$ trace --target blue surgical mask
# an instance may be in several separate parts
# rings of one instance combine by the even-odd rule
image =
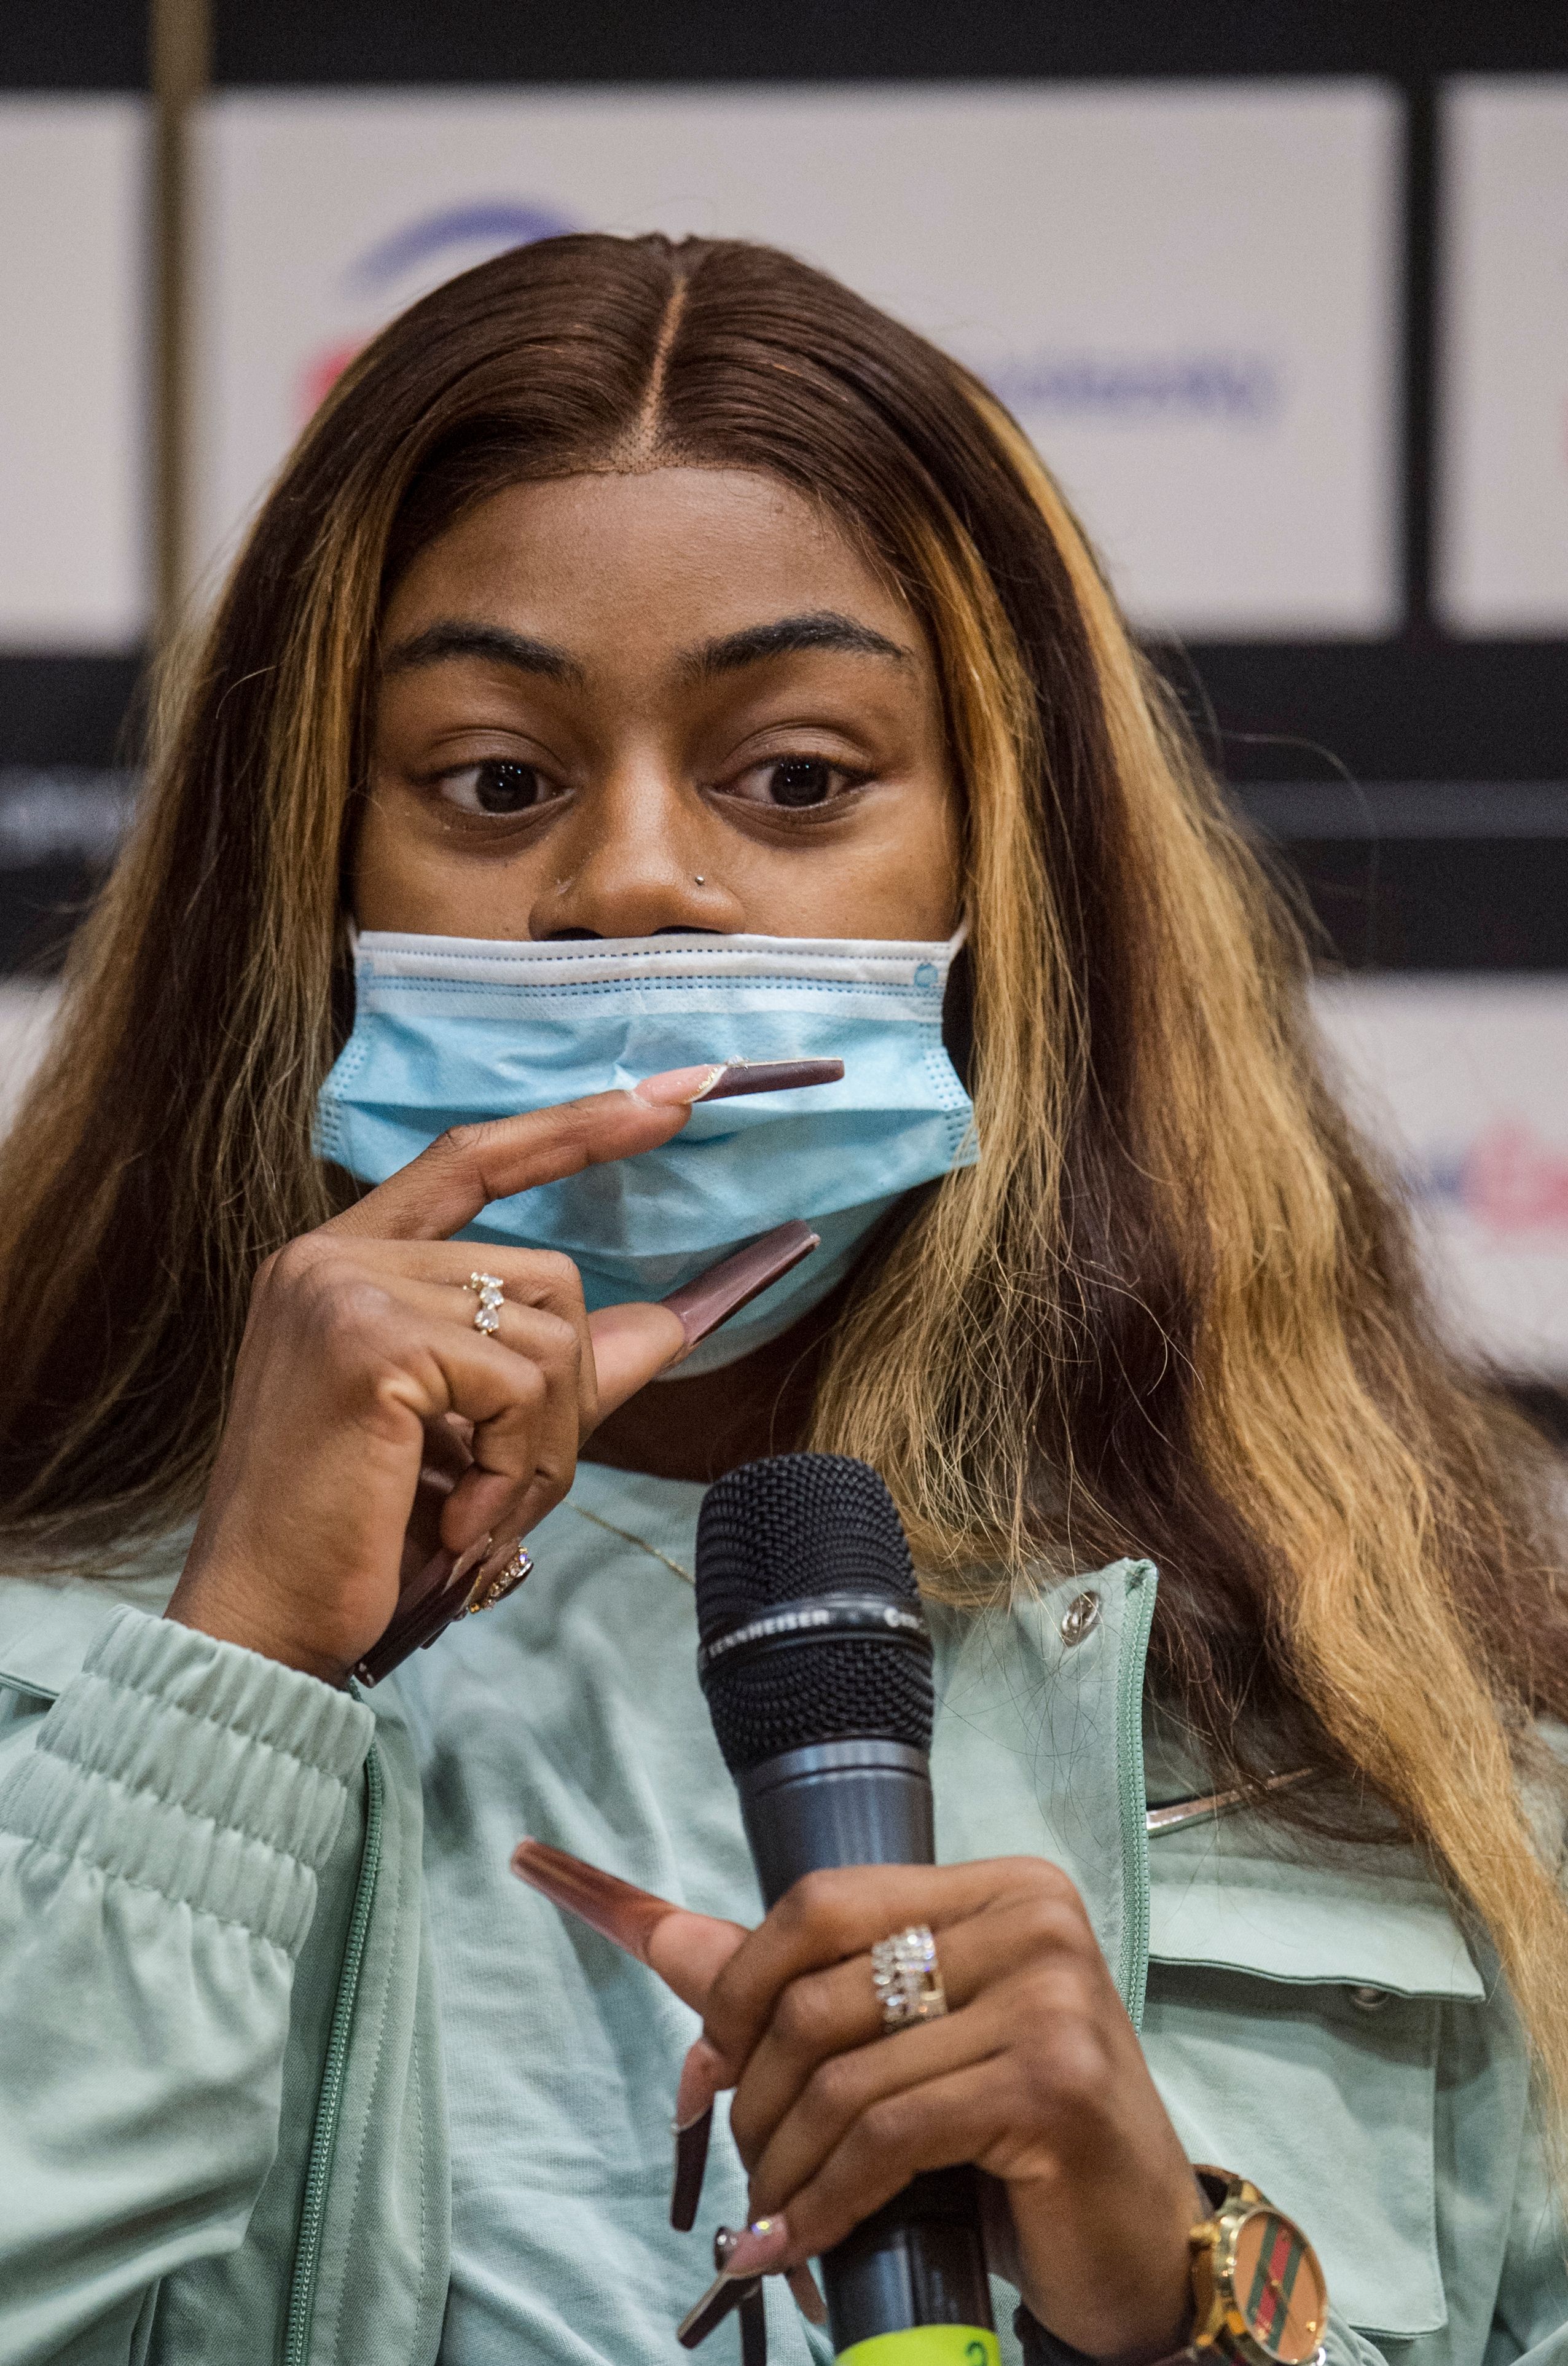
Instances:
[[[910,1189],[976,1161],[971,1103],[942,1044],[942,995],[963,931],[945,942],[802,940],[752,935],[522,942],[364,931],[355,941],[355,1023],[319,1099],[317,1149],[369,1184],[384,1181],[453,1124],[516,1115],[708,1061],[837,1057],[846,1071],[839,1084],[697,1104],[685,1128],[665,1145],[491,1204],[461,1238],[565,1252],[580,1268],[588,1308],[664,1296],[750,1238],[791,1218],[806,1218],[821,1235],[821,1247],[700,1346],[680,1369],[684,1374],[726,1365],[786,1329],[845,1276],[870,1231]]]

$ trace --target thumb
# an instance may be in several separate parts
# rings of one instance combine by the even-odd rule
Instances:
[[[659,1302],[628,1302],[599,1311],[589,1317],[602,1415],[608,1413],[781,1279],[819,1245],[819,1237],[805,1222],[791,1220],[750,1242]]]
[[[689,1337],[678,1313],[660,1302],[628,1302],[601,1310],[588,1316],[588,1328],[592,1349],[600,1418],[610,1414],[686,1350]]]
[[[645,1961],[680,1999],[700,2012],[705,2011],[711,1987],[748,1934],[744,1925],[674,1908],[651,1931],[647,1943]]]

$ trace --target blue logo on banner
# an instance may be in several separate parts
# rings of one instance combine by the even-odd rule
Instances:
[[[342,286],[354,298],[374,298],[382,310],[397,282],[439,257],[467,248],[469,261],[479,260],[476,248],[487,255],[579,229],[581,225],[542,204],[511,199],[467,201],[420,216],[388,234],[355,260],[343,275]],[[362,331],[309,355],[299,376],[296,409],[299,421],[309,418],[366,342]]]
[[[1261,424],[1279,415],[1285,395],[1279,368],[1259,354],[1203,350],[1121,354],[1044,350],[983,365],[978,371],[999,399],[1014,411],[1043,412],[1061,420],[1088,419],[1146,425],[1176,421]]]
[[[402,226],[379,242],[350,267],[348,284],[365,291],[378,290],[454,247],[483,244],[494,252],[569,232],[581,226],[542,205],[502,199],[467,203],[434,211]]]

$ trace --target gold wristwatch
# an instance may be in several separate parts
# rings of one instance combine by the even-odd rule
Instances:
[[[1323,2366],[1329,2300],[1318,2257],[1301,2231],[1248,2180],[1211,2166],[1198,2166],[1194,2175],[1213,2207],[1211,2215],[1193,2228],[1190,2236],[1194,2315],[1188,2354],[1201,2359],[1206,2352],[1245,2366]]]

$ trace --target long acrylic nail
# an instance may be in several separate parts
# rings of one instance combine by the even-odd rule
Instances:
[[[669,2221],[675,2231],[689,2232],[695,2224],[705,2176],[712,2127],[713,2109],[711,2104],[683,2124],[678,2118],[672,2124],[675,2149]]]
[[[694,2222],[701,2193],[711,2132],[714,2101],[719,2090],[729,2082],[727,2067],[707,2037],[700,2035],[688,2050],[682,2067],[671,2127],[676,2144],[671,2209],[671,2224],[679,2231],[689,2231]]]
[[[613,1943],[646,1964],[649,1939],[660,1922],[677,1909],[672,1903],[547,1844],[526,1838],[515,1847],[511,1861],[513,1873],[559,1908],[572,1912]]]
[[[472,1578],[474,1574],[492,1553],[494,1547],[493,1532],[487,1531],[455,1559],[450,1582],[453,1590]]]
[[[780,2215],[758,2219],[733,2239],[725,2264],[727,2274],[736,2278],[766,2274],[780,2269],[792,2243],[787,2219]]]
[[[818,1058],[754,1063],[733,1061],[726,1064],[712,1081],[694,1097],[696,1100],[710,1101],[728,1098],[814,1087],[842,1080],[845,1066],[840,1059]]]
[[[470,1573],[490,1549],[491,1539],[487,1536],[459,1556],[440,1548],[401,1593],[396,1613],[379,1639],[351,1671],[362,1685],[372,1688],[415,1651],[434,1640],[457,1614],[467,1597]]]
[[[798,2308],[811,2324],[821,2327],[827,2324],[828,2315],[824,2298],[809,2265],[804,2262],[787,2272],[786,2282]]]
[[[697,2349],[734,2310],[742,2309],[761,2290],[755,2279],[732,2277],[728,2268],[721,2268],[712,2283],[677,2326],[676,2338],[684,2349]]]
[[[706,2035],[700,2035],[689,2048],[682,2067],[674,2109],[675,2123],[681,2126],[694,2122],[703,2111],[711,2107],[714,2098],[731,2080],[728,2066]]]
[[[834,1059],[800,1059],[756,1063],[736,1060],[660,1073],[642,1080],[631,1089],[637,1097],[655,1107],[677,1106],[746,1095],[802,1088],[840,1080],[844,1073],[843,1062]]]
[[[725,1063],[708,1063],[702,1065],[659,1073],[642,1079],[631,1088],[633,1096],[655,1107],[677,1107],[690,1104],[702,1098],[725,1072]]]
[[[662,1301],[682,1322],[688,1351],[764,1291],[819,1245],[819,1236],[805,1222],[795,1219],[754,1240],[689,1283],[671,1292]]]

